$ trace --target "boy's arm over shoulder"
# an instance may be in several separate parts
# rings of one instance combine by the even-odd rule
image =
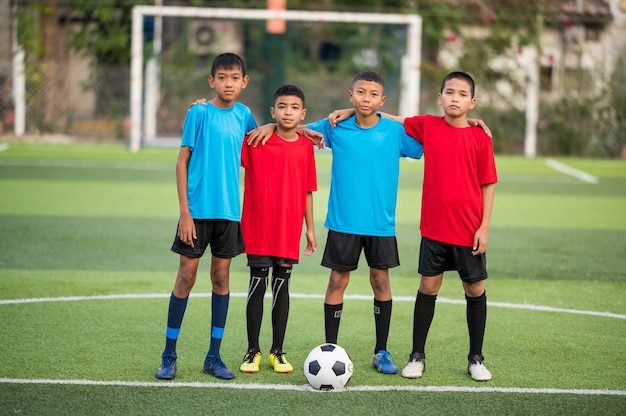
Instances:
[[[481,119],[472,118],[468,118],[467,121],[470,126],[477,126],[481,128],[486,134],[488,137],[492,138],[492,134],[489,128],[485,122]]]
[[[424,141],[424,127],[427,122],[434,116],[431,115],[416,115],[418,116],[405,117],[403,122],[405,131],[409,136],[421,143],[425,142]]]
[[[407,117],[394,115],[384,112],[379,112],[380,115],[385,118],[388,119],[404,124]]]
[[[332,148],[332,136],[333,130],[330,122],[328,118],[326,118],[314,122],[308,123],[306,126],[307,129],[320,133],[324,139],[324,145]]]
[[[326,128],[327,130],[329,125],[330,127],[330,122],[328,118],[324,118],[326,119],[321,119],[317,121],[309,123],[305,126],[309,129],[323,133]]]
[[[199,115],[200,114],[204,114],[209,111],[209,106],[207,105],[194,105],[187,109],[187,117],[191,116],[194,117]]]
[[[344,109],[336,110],[329,114],[327,118],[330,124],[334,128],[340,122],[348,118],[356,113],[355,108]]]

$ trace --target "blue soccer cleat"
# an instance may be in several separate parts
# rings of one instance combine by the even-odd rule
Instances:
[[[207,355],[205,360],[203,369],[205,373],[210,374],[219,379],[229,380],[235,378],[235,374],[231,370],[227,368],[225,364],[221,359],[219,355],[211,356],[213,355]]]
[[[174,379],[176,375],[176,364],[177,356],[175,352],[171,354],[162,354],[162,364],[158,369],[156,373],[156,379],[165,379],[167,380]]]
[[[373,356],[373,365],[380,373],[385,374],[395,374],[397,371],[397,367],[392,356],[390,352],[383,350],[381,350]]]

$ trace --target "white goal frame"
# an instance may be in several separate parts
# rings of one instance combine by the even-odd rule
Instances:
[[[300,11],[285,10],[209,8],[166,6],[134,6],[132,14],[130,96],[130,148],[132,152],[138,152],[141,146],[142,128],[143,86],[144,82],[143,65],[143,24],[144,16],[165,17],[186,17],[247,20],[261,20],[280,19],[288,21],[336,22],[405,25],[407,29],[406,51],[402,58],[401,69],[399,113],[402,117],[419,114],[422,18],[416,14],[355,13],[347,12]],[[144,114],[144,117],[156,120],[156,109],[151,109],[149,114]],[[154,42],[161,42],[156,37]]]

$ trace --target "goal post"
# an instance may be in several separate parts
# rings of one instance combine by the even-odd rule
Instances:
[[[185,17],[215,19],[260,20],[281,19],[287,21],[379,24],[401,25],[407,28],[406,48],[402,57],[399,94],[399,114],[403,116],[419,114],[419,103],[421,54],[422,18],[416,14],[357,13],[347,12],[306,11],[284,10],[248,9],[210,8],[165,6],[134,6],[132,14],[131,52],[130,97],[130,148],[133,153],[140,150],[143,133],[143,117],[156,119],[156,114],[143,114],[144,64],[143,52],[144,48],[144,17],[149,16],[158,18],[169,17]]]

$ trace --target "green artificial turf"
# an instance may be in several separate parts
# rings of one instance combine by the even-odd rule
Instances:
[[[267,349],[272,341],[268,297],[260,341],[265,353],[260,374],[238,374],[232,382],[219,381],[201,372],[209,340],[210,308],[208,262],[201,262],[198,281],[191,295],[179,342],[178,377],[172,382],[159,382],[153,377],[163,350],[168,301],[178,264],[177,256],[169,251],[176,227],[178,209],[174,172],[177,149],[145,149],[133,155],[124,146],[12,144],[0,156],[0,315],[3,325],[0,346],[0,414],[199,414],[232,414],[361,415],[366,414],[613,415],[626,409],[626,372],[622,361],[626,330],[626,161],[559,158],[560,162],[598,177],[598,184],[587,183],[549,168],[542,158],[497,157],[499,177],[489,243],[487,292],[489,307],[484,353],[494,379],[487,383],[474,383],[466,373],[467,331],[462,287],[455,273],[446,273],[427,345],[427,368],[421,380],[378,374],[371,366],[374,332],[371,292],[364,258],[348,286],[338,342],[350,352],[356,370],[346,392],[320,393],[307,390],[302,364],[310,349],[324,340],[323,301],[329,271],[319,265],[327,233],[323,226],[329,182],[330,152],[317,152],[319,190],[314,196],[318,251],[295,266],[291,283],[292,302],[284,351],[296,369],[290,374],[274,374],[267,366]],[[419,216],[423,162],[402,160],[397,216],[397,235],[402,265],[390,271],[394,301],[389,347],[401,369],[411,349],[413,302],[418,285]],[[244,255],[233,260],[231,271],[231,300],[222,353],[225,362],[236,371],[246,349],[245,307],[248,273]]]

